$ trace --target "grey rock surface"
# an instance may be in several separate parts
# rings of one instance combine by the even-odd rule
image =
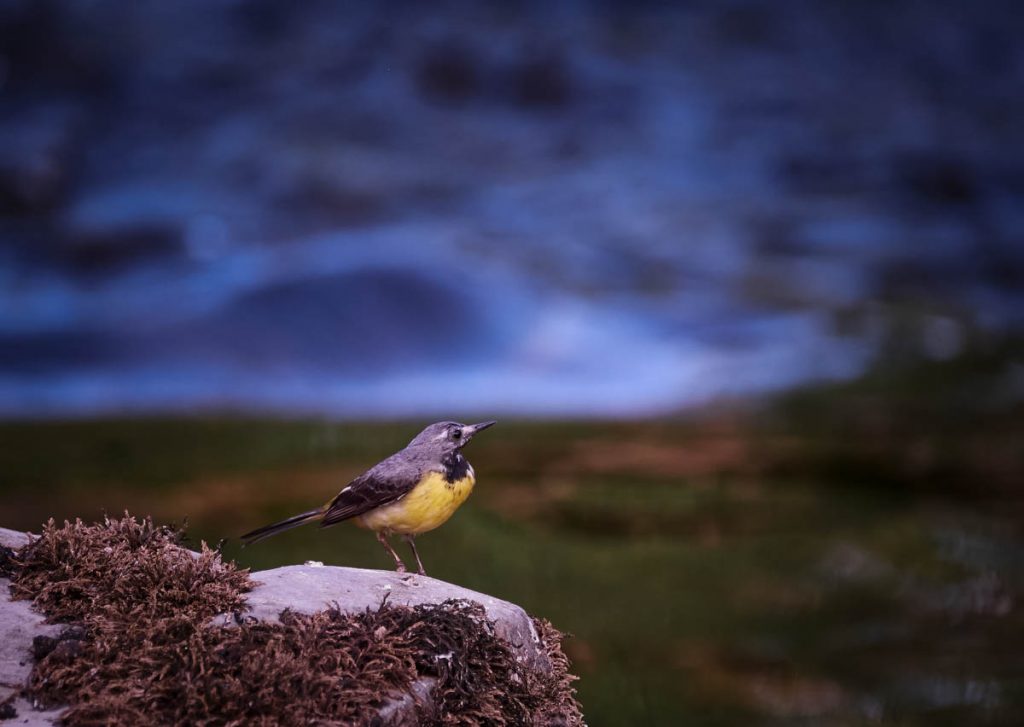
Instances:
[[[31,608],[30,602],[22,600],[14,601],[10,600],[10,581],[0,577],[0,703],[5,702],[11,695],[19,692],[28,678],[32,668],[32,642],[37,635],[56,636],[62,627],[44,623],[43,616]],[[19,697],[12,702],[18,716],[3,721],[6,725],[50,725],[56,724],[62,710],[37,711],[25,699]],[[0,528],[0,547],[19,548],[28,543],[31,538],[27,534]]]
[[[252,573],[252,579],[258,584],[246,597],[247,615],[263,621],[276,621],[285,609],[308,615],[335,606],[347,614],[378,608],[386,600],[388,604],[413,606],[440,603],[453,599],[479,603],[495,627],[496,634],[512,646],[515,654],[529,669],[547,671],[550,665],[532,621],[526,612],[515,604],[429,577],[395,572],[308,564],[289,566]],[[33,610],[28,601],[10,601],[9,580],[0,578],[0,703],[20,690],[31,672],[33,639],[39,635],[58,636],[61,626],[45,624],[43,616]],[[415,706],[429,700],[433,679],[425,678],[414,683],[409,694],[397,695],[382,707],[381,716],[385,723],[398,725],[415,724]],[[52,725],[58,722],[62,710],[38,711],[20,696],[13,703],[18,715],[3,722],[12,725]],[[31,535],[0,528],[0,546],[18,549],[30,541]],[[236,623],[233,614],[221,614],[213,620],[214,625],[230,626]]]
[[[436,679],[432,677],[422,677],[411,684],[408,692],[393,698],[382,706],[377,713],[384,724],[390,727],[414,727],[420,723],[419,717],[417,713],[417,706],[429,705],[432,691],[436,683]]]
[[[15,549],[20,548],[32,540],[29,534],[0,527],[0,547],[5,547]]]
[[[305,614],[314,613],[336,605],[345,613],[355,613],[378,608],[386,598],[388,604],[414,606],[425,604],[438,604],[450,599],[471,601],[482,605],[488,618],[494,622],[496,634],[511,645],[518,657],[531,669],[547,671],[551,666],[541,648],[539,637],[528,614],[515,604],[429,577],[395,572],[320,565],[295,565],[252,573],[252,579],[260,584],[249,593],[246,601],[251,616],[263,621],[276,621],[280,613],[286,609]],[[216,620],[224,624],[233,622],[232,615],[221,615]]]

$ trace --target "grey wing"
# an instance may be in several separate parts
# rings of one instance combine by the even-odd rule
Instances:
[[[394,455],[375,466],[349,483],[328,505],[321,522],[321,528],[358,516],[378,507],[397,501],[417,485],[421,477],[420,468],[402,459],[399,455]]]

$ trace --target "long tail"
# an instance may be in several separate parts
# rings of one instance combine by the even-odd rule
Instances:
[[[319,508],[289,518],[282,521],[259,528],[241,536],[244,545],[249,545],[277,534],[320,518],[324,512],[324,508]]]

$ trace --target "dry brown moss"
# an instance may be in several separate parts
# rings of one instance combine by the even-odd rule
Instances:
[[[429,703],[417,707],[421,724],[462,725],[583,724],[558,634],[547,622],[536,622],[553,667],[551,673],[533,673],[518,663],[477,604],[455,602],[412,608],[387,606],[355,615],[330,610],[309,616],[284,613],[279,624],[259,623],[242,615],[244,593],[252,586],[247,575],[205,547],[197,557],[180,546],[181,532],[126,517],[94,525],[49,523],[38,540],[19,551],[13,560],[13,589],[17,597],[30,598],[51,620],[72,624],[61,639],[39,641],[29,695],[44,704],[71,704],[64,721],[75,725],[147,723],[174,724],[378,724],[380,708],[390,699],[408,692],[413,682],[426,676],[435,680]],[[237,628],[209,627],[210,617],[235,611]]]
[[[0,578],[10,578],[13,572],[13,563],[15,552],[13,549],[0,545]]]
[[[538,698],[536,708],[532,716],[534,724],[575,726],[585,724],[580,704],[575,697],[576,692],[573,684],[578,678],[570,672],[570,662],[560,645],[566,636],[545,619],[534,617],[533,622],[551,666],[551,672],[535,683],[535,692]]]

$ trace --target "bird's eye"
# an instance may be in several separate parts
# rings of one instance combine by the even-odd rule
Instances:
[[[457,440],[461,438],[462,434],[462,430],[460,429],[454,429],[452,432],[452,438]]]

